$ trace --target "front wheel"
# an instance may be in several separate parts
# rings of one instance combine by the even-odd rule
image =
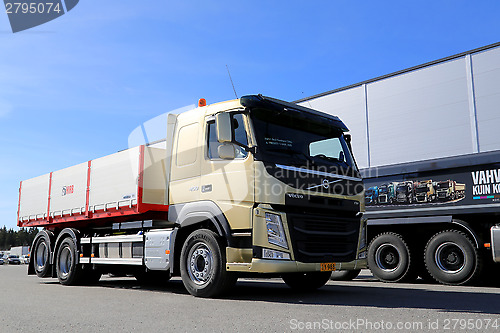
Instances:
[[[306,273],[290,273],[282,275],[282,278],[287,285],[291,288],[300,291],[309,291],[317,289],[323,286],[327,283],[331,276],[331,272],[308,272]]]
[[[227,272],[225,266],[226,260],[224,248],[220,243],[219,237],[212,231],[205,229],[201,229],[195,231],[189,235],[184,244],[181,253],[181,263],[180,268],[183,284],[191,295],[201,297],[214,297],[223,293],[232,287],[236,283],[237,275],[233,272]]]
[[[480,275],[481,265],[479,254],[473,243],[464,233],[454,230],[447,230],[436,234],[429,240],[425,249],[425,264],[430,275],[437,281],[443,284],[452,285],[461,285],[469,283],[473,281]]]

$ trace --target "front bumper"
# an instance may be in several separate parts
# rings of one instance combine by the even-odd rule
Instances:
[[[227,263],[226,271],[263,273],[281,273],[304,272],[308,272],[321,271],[321,263],[305,263],[294,261],[274,260],[253,258],[251,263]],[[348,270],[363,269],[367,268],[367,263],[366,259],[358,259],[350,262],[335,263],[335,271],[342,270]]]

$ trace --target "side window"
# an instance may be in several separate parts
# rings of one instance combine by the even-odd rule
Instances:
[[[218,148],[221,144],[217,140],[216,128],[215,121],[208,121],[208,157],[211,159],[219,159]],[[248,145],[248,141],[242,114],[235,114],[232,115],[234,135],[235,140],[243,144]],[[233,145],[235,149],[236,155],[235,153],[236,158],[244,158],[249,154],[243,148],[237,145]]]
[[[208,124],[208,156],[210,159],[219,158],[218,152],[218,148],[220,144],[217,140],[216,128],[215,121],[210,121]]]

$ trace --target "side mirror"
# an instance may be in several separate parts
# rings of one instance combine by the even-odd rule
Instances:
[[[227,143],[219,145],[218,150],[219,157],[222,159],[230,160],[235,159],[236,155],[235,148],[233,144],[228,144]]]
[[[351,151],[352,153],[352,149],[351,142],[352,138],[350,134],[344,134],[345,142],[346,140],[347,145]]]
[[[219,143],[231,143],[233,140],[233,136],[231,118],[229,113],[225,112],[221,112],[216,115],[216,125],[217,139]]]

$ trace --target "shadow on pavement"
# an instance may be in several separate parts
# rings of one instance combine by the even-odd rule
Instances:
[[[333,305],[363,307],[390,308],[423,309],[441,310],[445,312],[462,312],[492,314],[500,314],[499,295],[495,292],[474,292],[469,289],[465,291],[423,289],[424,283],[415,284],[416,288],[412,290],[411,285],[406,284],[400,287],[395,284],[385,284],[377,282],[373,279],[362,279],[363,284],[356,285],[356,282],[340,283],[333,281],[316,291],[310,292],[295,292],[278,279],[263,280],[241,279],[230,294],[219,298],[223,300],[256,301],[278,303],[318,305]],[[132,278],[123,278],[117,279],[107,278],[102,280],[97,284],[90,287],[146,290],[155,292],[170,293],[182,295],[188,295],[180,279],[176,278],[162,285],[142,285]],[[435,289],[435,284],[428,287]],[[373,282],[373,286],[367,285]]]

